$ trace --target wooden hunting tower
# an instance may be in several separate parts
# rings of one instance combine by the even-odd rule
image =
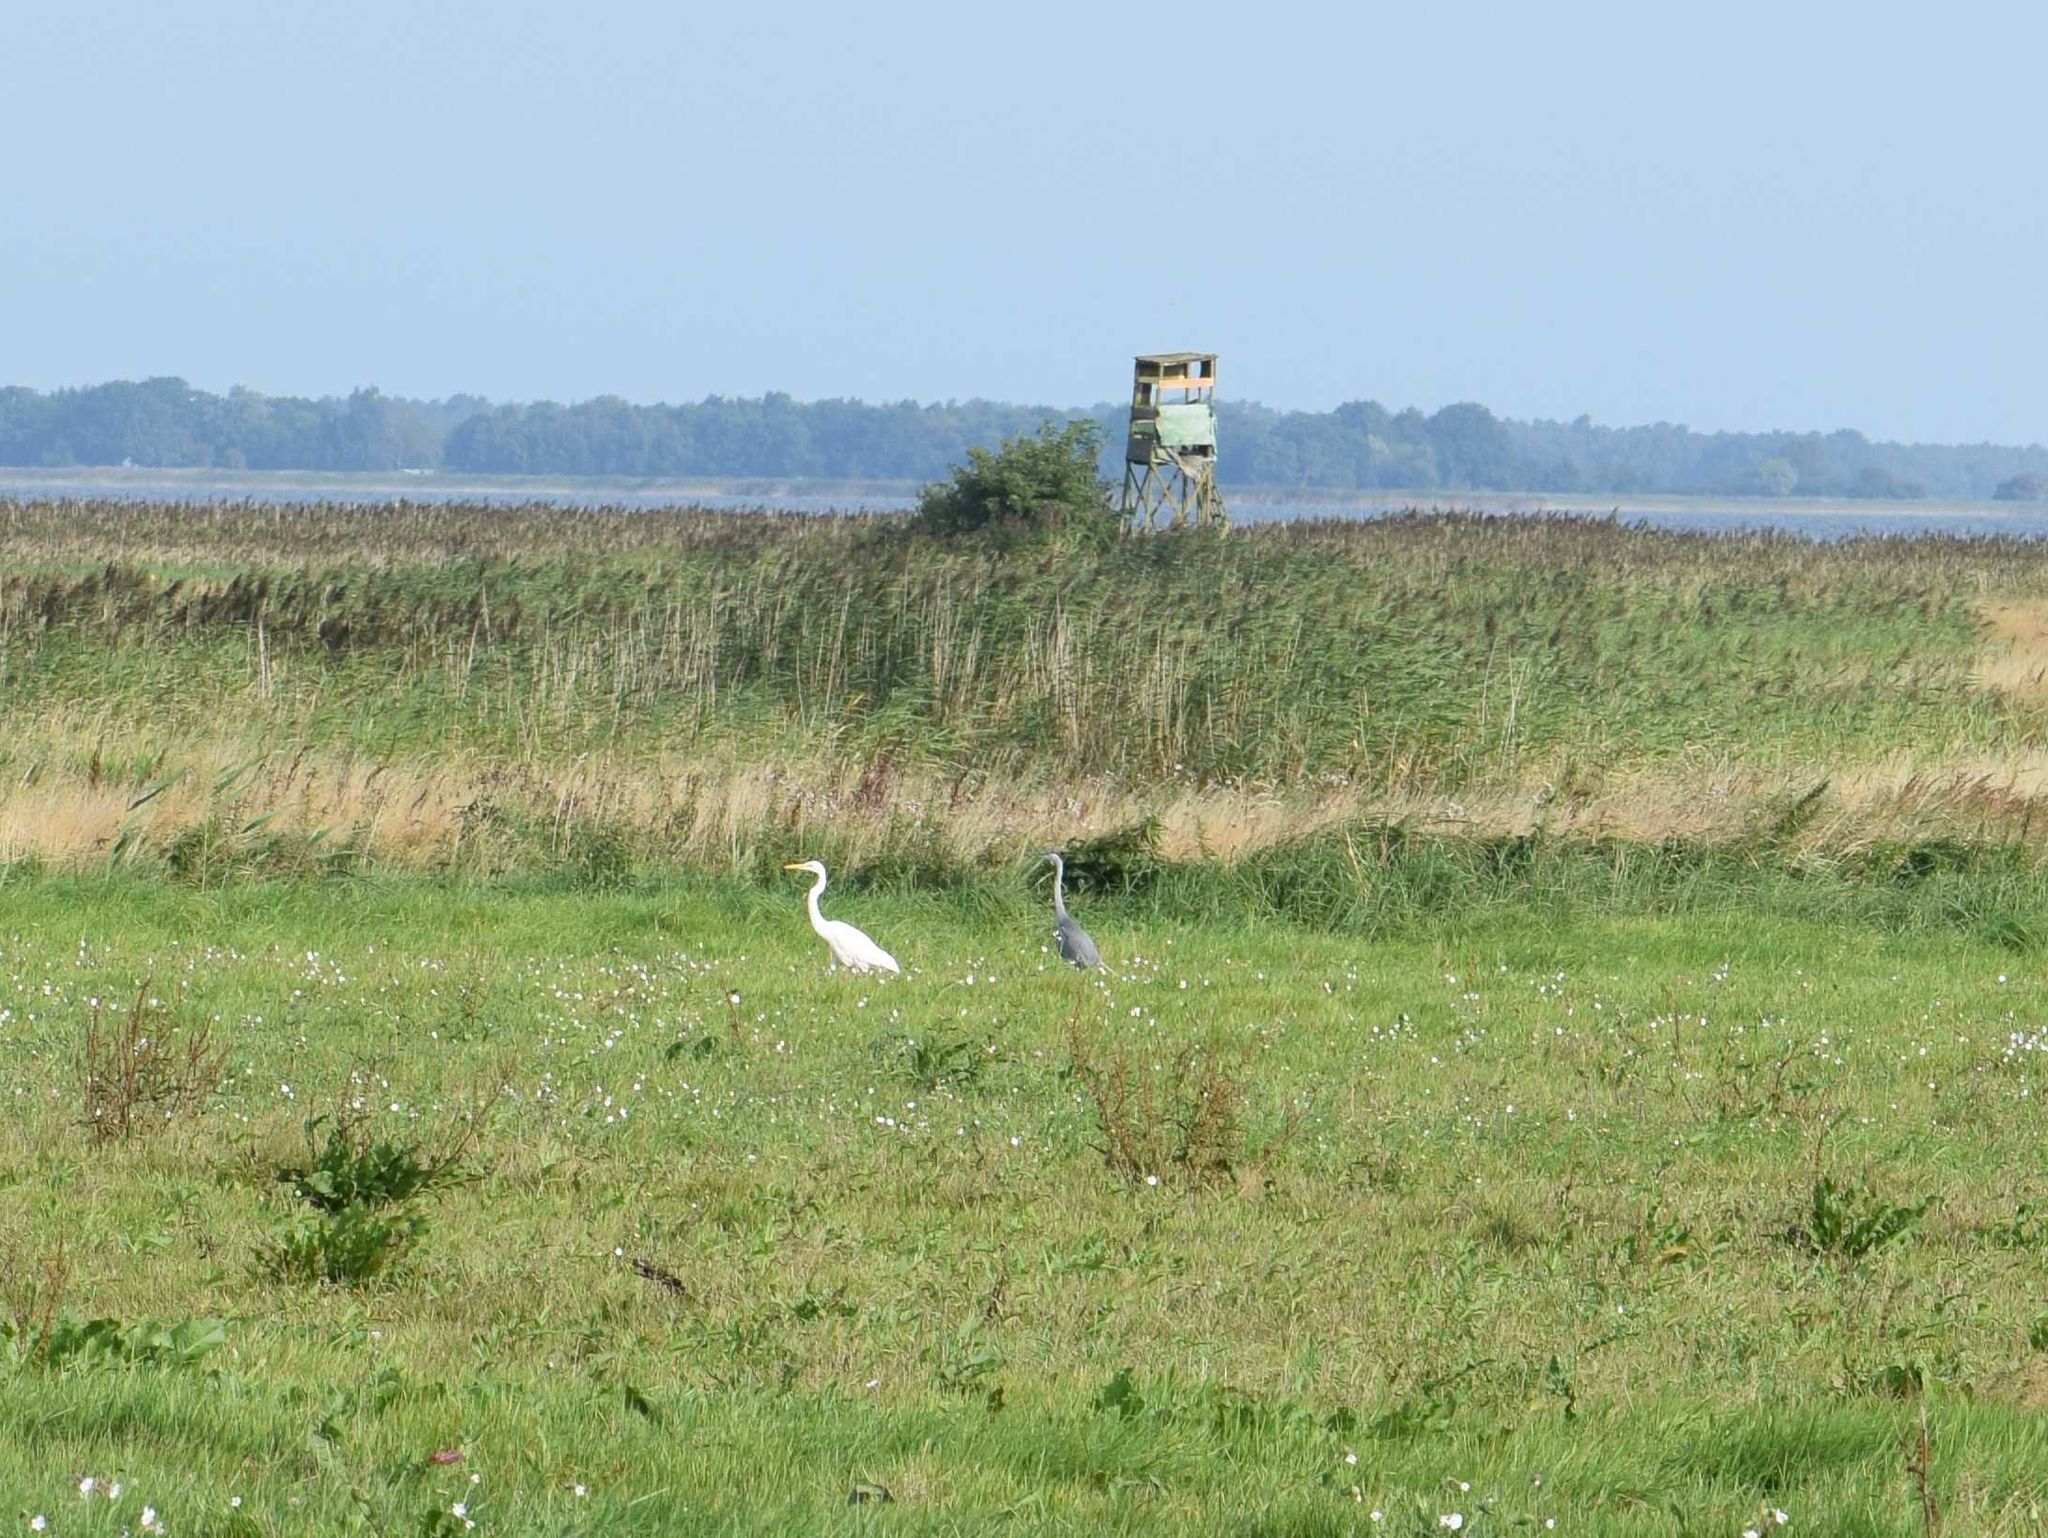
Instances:
[[[1227,527],[1227,518],[1214,478],[1217,447],[1215,392],[1216,354],[1184,353],[1137,356],[1120,509],[1127,530],[1156,529],[1165,526]]]

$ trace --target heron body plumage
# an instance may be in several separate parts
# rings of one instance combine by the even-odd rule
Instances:
[[[1058,852],[1048,850],[1042,855],[1053,863],[1055,871],[1053,902],[1055,917],[1054,939],[1057,951],[1064,960],[1084,971],[1105,969],[1093,939],[1068,912],[1063,897],[1064,860]]]
[[[826,919],[821,912],[818,899],[828,884],[826,868],[818,860],[785,865],[785,869],[811,872],[817,878],[806,899],[811,926],[826,943],[832,958],[831,970],[841,967],[858,974],[880,971],[900,975],[901,969],[895,958],[860,929],[842,921]]]
[[[1057,950],[1063,959],[1082,970],[1102,969],[1103,963],[1093,940],[1077,922],[1068,916],[1056,918],[1055,941]]]

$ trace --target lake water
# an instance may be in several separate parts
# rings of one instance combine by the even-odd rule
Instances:
[[[1666,499],[1654,504],[1635,506],[1622,499],[1602,507],[1535,503],[1501,507],[1481,506],[1469,509],[1517,517],[1567,513],[1577,516],[1612,517],[1623,523],[1690,532],[1774,531],[1825,543],[1859,536],[2048,538],[2048,508],[2001,512],[1973,505],[1915,504],[1842,507],[1836,503],[1812,510],[1775,504],[1754,508],[1711,500]],[[1232,507],[1233,518],[1239,522],[1310,517],[1380,518],[1418,505],[1280,503]],[[1448,501],[1422,506],[1465,509],[1470,504]]]
[[[1234,521],[1240,524],[1318,518],[1374,518],[1413,508],[1460,509],[1519,516],[1565,513],[1605,517],[1667,529],[1708,532],[1768,529],[1825,542],[1863,535],[2048,537],[2048,508],[1976,503],[1871,503],[1664,497],[1546,498],[1493,493],[1331,497],[1264,490],[1225,495]],[[450,485],[372,477],[308,484],[254,477],[222,482],[128,474],[105,478],[37,473],[12,477],[0,469],[0,499],[81,498],[202,503],[241,501],[286,504],[336,501],[386,505],[400,501],[639,508],[693,506],[732,511],[772,510],[805,513],[908,511],[915,498],[899,486],[806,488],[745,486],[625,488],[546,481],[531,484]]]

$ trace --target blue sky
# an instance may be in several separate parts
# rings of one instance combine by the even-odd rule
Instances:
[[[234,0],[17,0],[0,12],[0,381],[48,387],[169,372],[207,387],[319,394],[371,383],[405,394],[680,400],[716,393],[1088,402],[1120,395],[1134,350],[1215,349],[1225,395],[1317,409],[1359,396],[1428,408],[1472,398],[1510,415],[1682,421],[1700,429],[1855,426],[1883,438],[2020,441],[2048,438],[2048,220],[2039,111],[2048,8],[2011,5],[1209,5],[857,5]]]

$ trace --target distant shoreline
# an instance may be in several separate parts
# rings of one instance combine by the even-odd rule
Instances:
[[[742,477],[662,477],[523,475],[494,475],[434,470],[406,471],[241,470],[138,467],[26,468],[0,466],[0,495],[22,490],[91,492],[178,489],[223,494],[236,492],[327,491],[385,496],[430,492],[440,498],[467,493],[485,495],[530,494],[543,501],[551,494],[586,499],[611,491],[646,496],[663,495],[682,502],[694,496],[821,496],[835,494],[865,498],[914,499],[919,483],[912,481]]]

